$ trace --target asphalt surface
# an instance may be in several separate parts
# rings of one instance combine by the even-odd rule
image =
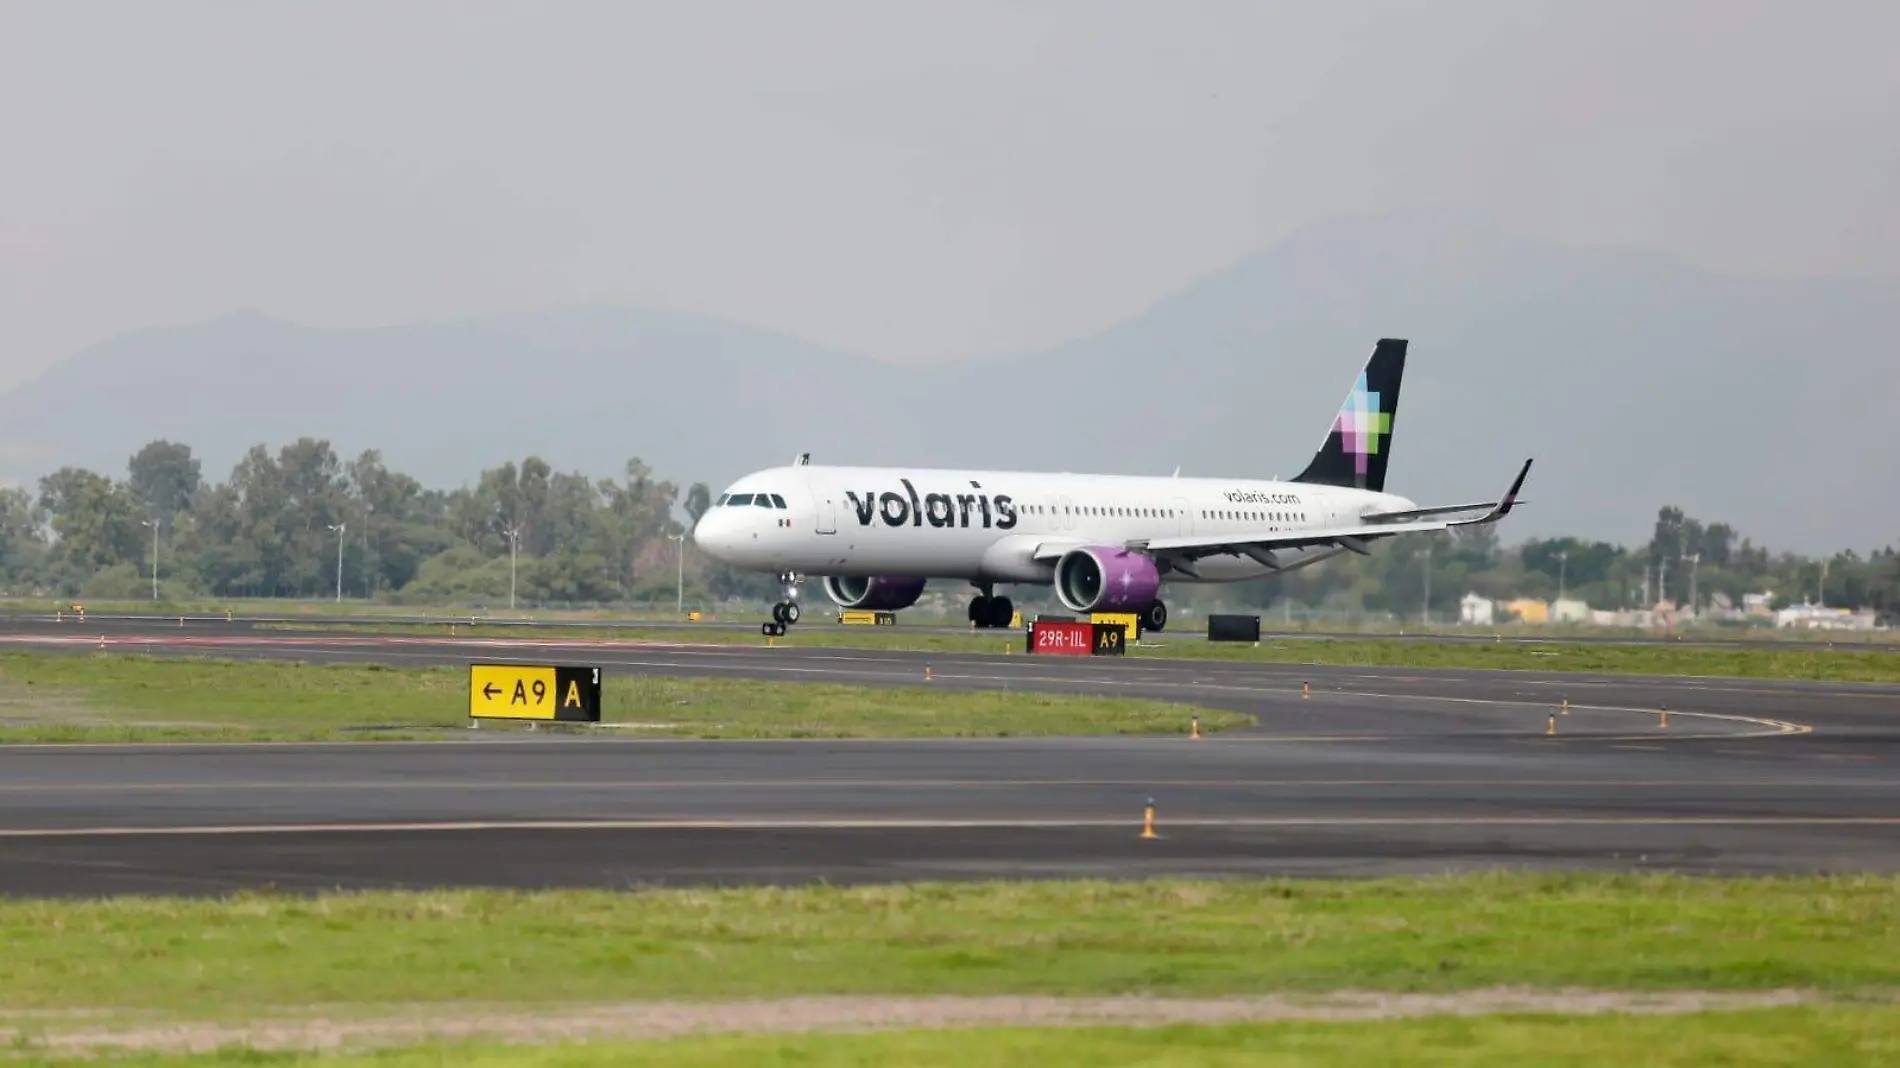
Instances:
[[[767,614],[761,610],[754,617],[695,621],[676,619],[548,619],[498,617],[483,613],[464,615],[424,614],[188,614],[159,617],[149,614],[103,613],[96,611],[82,616],[88,627],[136,631],[177,621],[191,629],[241,633],[265,628],[378,627],[446,628],[470,623],[491,629],[514,630],[538,639],[553,635],[580,635],[607,630],[756,633]],[[1718,636],[1705,633],[1656,635],[1507,633],[1476,628],[1461,631],[1393,632],[1274,630],[1270,613],[1261,618],[1263,641],[1342,640],[1436,644],[1495,642],[1526,645],[1607,645],[1778,649],[1797,648],[1849,648],[1900,653],[1900,644],[1877,635],[1847,632],[1824,638],[1794,639],[1784,635]],[[0,611],[0,630],[38,629],[46,624],[77,622],[75,613],[12,610]],[[1144,640],[1158,644],[1205,641],[1205,623],[1183,618],[1166,630],[1145,635]],[[902,625],[903,634],[966,635],[973,633],[967,625],[931,625],[912,620]],[[800,629],[836,631],[841,637],[851,630],[826,617],[824,606],[811,606]]]
[[[492,729],[460,731],[452,742],[308,745],[4,746],[0,760],[0,894],[35,895],[486,885],[515,887],[1148,875],[1374,875],[1496,867],[1758,871],[1900,871],[1900,688],[1813,683],[1298,666],[1198,660],[1039,657],[587,640],[402,638],[163,627],[144,621],[104,631],[107,652],[446,665],[481,660],[572,663],[643,673],[1151,697],[1248,712],[1258,725],[1219,736],[899,741],[699,742],[630,737],[619,729],[559,735]],[[0,647],[97,653],[101,630],[0,621]],[[1155,802],[1157,839],[1139,837],[1147,800]]]

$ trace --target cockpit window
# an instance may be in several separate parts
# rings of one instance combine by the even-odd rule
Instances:
[[[731,494],[721,494],[718,499],[714,502],[714,506],[725,506]]]
[[[743,506],[751,504],[753,495],[749,494],[734,494],[726,502],[728,506]]]
[[[757,506],[770,509],[772,505],[767,494],[761,493],[755,495],[753,503]]]
[[[778,509],[787,509],[788,505],[783,497],[776,493],[770,495],[774,507]]]

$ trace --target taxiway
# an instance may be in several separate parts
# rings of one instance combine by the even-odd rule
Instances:
[[[460,885],[535,886],[1230,874],[1397,874],[1495,866],[1733,871],[1900,870],[1900,688],[1817,683],[1307,666],[1140,656],[1084,659],[849,650],[788,643],[776,647],[542,637],[459,639],[308,633],[208,633],[146,625],[104,634],[106,655],[262,657],[416,665],[515,660],[599,665],[609,672],[1111,694],[1247,712],[1257,725],[1216,736],[890,741],[705,742],[626,737],[627,731],[529,735],[510,730],[463,731],[443,742],[294,745],[8,746],[0,749],[0,894],[79,894]],[[0,647],[98,654],[99,636],[21,624],[0,628]],[[1155,802],[1158,838],[1138,836],[1147,800]]]

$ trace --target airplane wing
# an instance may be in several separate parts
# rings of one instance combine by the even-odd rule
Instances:
[[[1439,507],[1364,516],[1354,523],[1325,528],[1253,533],[1241,532],[1129,541],[1127,548],[1144,551],[1158,558],[1190,564],[1194,558],[1235,553],[1267,561],[1274,548],[1340,547],[1365,555],[1370,541],[1400,534],[1440,531],[1463,526],[1494,523],[1512,511],[1532,463],[1527,459],[1503,497],[1494,502]],[[1432,518],[1482,508],[1487,510],[1476,518],[1454,519]]]

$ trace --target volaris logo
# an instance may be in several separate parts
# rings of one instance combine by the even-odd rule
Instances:
[[[1364,476],[1368,473],[1369,457],[1379,452],[1391,429],[1391,414],[1381,409],[1381,393],[1369,390],[1366,374],[1362,371],[1346,403],[1338,413],[1333,428],[1340,436],[1343,449],[1354,457],[1355,468],[1357,475]]]
[[[1012,497],[1003,494],[969,493],[952,494],[932,492],[921,495],[909,479],[899,479],[905,492],[901,494],[893,491],[845,492],[861,526],[870,526],[875,518],[881,518],[886,525],[893,527],[929,525],[933,527],[971,527],[974,518],[980,518],[981,528],[1010,529],[1017,524],[1017,514]],[[981,491],[981,486],[972,480],[971,487]]]

